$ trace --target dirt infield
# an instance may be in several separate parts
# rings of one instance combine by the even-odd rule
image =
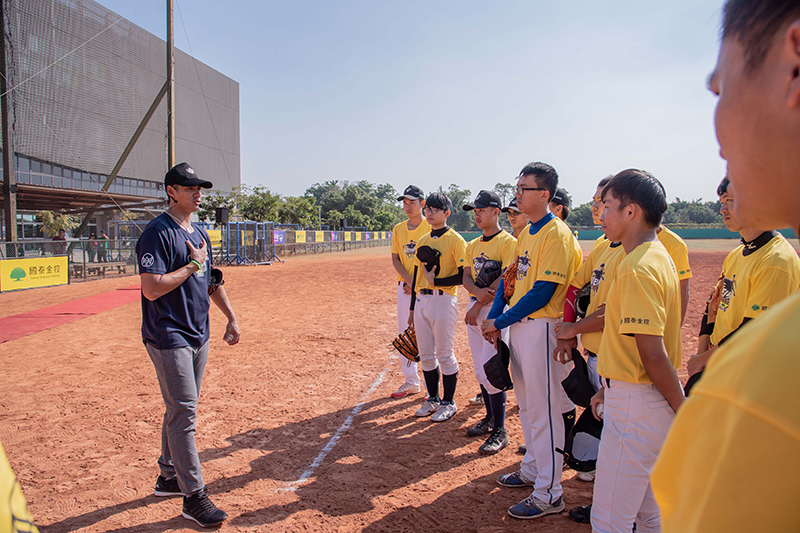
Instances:
[[[530,492],[499,487],[495,477],[514,470],[522,457],[514,452],[522,440],[515,399],[510,393],[508,426],[513,445],[492,457],[476,454],[482,439],[469,439],[463,434],[483,413],[466,402],[477,390],[463,322],[459,323],[455,343],[462,374],[456,397],[459,413],[443,425],[413,417],[422,395],[392,401],[388,396],[403,380],[389,343],[396,333],[394,280],[386,247],[343,253],[291,258],[285,265],[225,268],[226,287],[242,324],[242,342],[233,348],[223,344],[224,318],[215,308],[211,314],[212,341],[199,409],[197,442],[210,495],[231,516],[220,531],[324,531],[413,532],[590,531],[562,514],[531,522],[508,518],[505,510]],[[153,369],[140,340],[140,306],[135,303],[1,344],[0,438],[24,491],[35,520],[43,532],[102,531],[148,533],[201,530],[180,516],[180,500],[153,497],[163,407]],[[127,277],[0,295],[0,318],[129,286],[138,279]],[[689,254],[694,275],[689,313],[683,332],[685,357],[692,353],[705,297],[718,276],[725,252],[701,251]],[[580,482],[569,469],[564,473],[566,507],[590,503],[591,484]],[[460,292],[461,317],[468,299]]]

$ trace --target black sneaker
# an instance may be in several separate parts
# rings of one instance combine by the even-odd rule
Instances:
[[[215,506],[208,497],[204,490],[192,495],[184,497],[183,504],[183,517],[193,520],[202,527],[210,527],[218,525],[228,518],[227,514]]]
[[[161,497],[184,496],[183,495],[177,481],[177,477],[168,480],[159,474],[154,491],[154,496]]]
[[[495,454],[504,448],[509,444],[509,440],[507,430],[498,428],[493,431],[483,445],[480,446],[479,451],[480,453],[489,455],[491,454]]]
[[[477,423],[474,427],[468,429],[466,433],[468,437],[475,437],[484,435],[488,434],[492,431],[493,427],[493,420],[489,418],[484,418]]]
[[[570,518],[575,521],[579,523],[583,523],[587,524],[591,523],[591,509],[592,505],[590,504],[586,506],[581,506],[570,509],[568,513]]]

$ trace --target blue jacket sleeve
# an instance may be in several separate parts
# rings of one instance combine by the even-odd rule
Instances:
[[[507,311],[496,318],[494,324],[497,329],[503,329],[521,320],[532,313],[542,308],[549,302],[556,290],[558,284],[554,282],[540,280],[535,282],[533,288],[526,294],[512,307]],[[495,310],[496,298],[491,311]]]
[[[494,319],[502,314],[505,306],[504,289],[504,281],[501,276],[497,289],[496,287],[495,297],[493,301],[492,306],[487,316],[487,319]]]

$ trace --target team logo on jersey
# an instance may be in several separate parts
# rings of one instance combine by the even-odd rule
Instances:
[[[521,280],[525,277],[530,266],[531,262],[528,256],[528,251],[526,251],[524,256],[520,256],[519,259],[517,273],[517,279]]]
[[[488,259],[485,256],[484,252],[481,252],[480,256],[473,258],[473,270],[476,274],[476,275],[480,273],[485,263]]]
[[[592,272],[592,275],[590,283],[591,293],[591,298],[594,298],[599,289],[600,283],[604,281],[604,271],[605,263],[601,263],[598,269],[594,269]]]
[[[154,258],[152,254],[148,253],[147,253],[142,256],[142,257],[140,261],[141,266],[146,268],[151,267],[154,263]]]
[[[403,250],[405,254],[408,258],[413,258],[415,252],[416,244],[412,239],[408,244],[403,245]]]
[[[718,309],[721,311],[725,312],[730,306],[731,299],[736,296],[735,290],[736,286],[735,273],[731,279],[725,277],[722,281],[723,285],[722,287],[720,301]]]

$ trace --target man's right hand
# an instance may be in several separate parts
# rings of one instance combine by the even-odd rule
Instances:
[[[473,294],[477,300],[482,306],[486,306],[492,304],[494,300],[496,290],[486,287],[488,288],[478,288]]]
[[[577,339],[573,337],[573,338],[565,340],[561,339],[557,339],[557,344],[554,350],[553,355],[554,360],[560,363],[565,364],[572,360],[572,349],[577,347]]]
[[[408,322],[408,327],[413,330],[415,329],[414,322],[414,312],[412,309],[409,313]]]
[[[189,240],[186,240],[186,242],[189,252],[190,261],[197,261],[201,266],[207,261],[208,257],[206,249],[206,241],[203,239],[199,248],[195,248]]]

